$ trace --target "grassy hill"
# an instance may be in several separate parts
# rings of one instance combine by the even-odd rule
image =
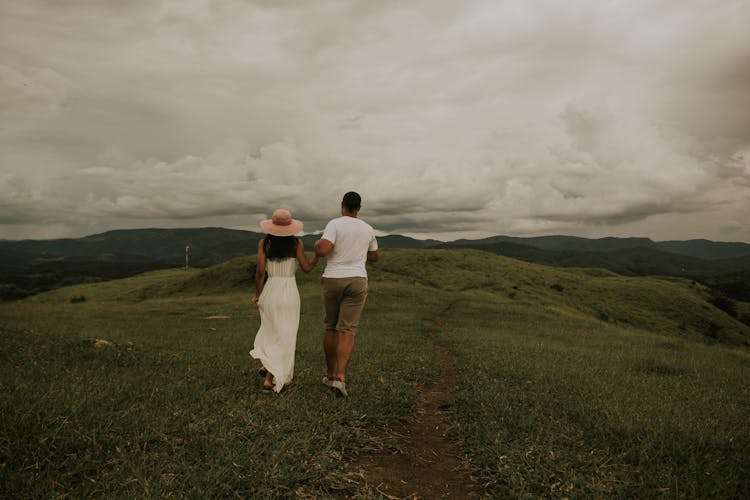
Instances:
[[[102,281],[129,276],[152,270],[183,267],[185,263],[185,245],[191,245],[191,266],[207,267],[236,257],[253,253],[257,248],[257,243],[262,234],[219,228],[198,228],[193,229],[159,229],[117,230],[75,239],[0,241],[0,300],[13,300],[70,284]]]
[[[430,286],[451,291],[490,291],[493,295],[547,310],[613,323],[624,328],[631,327],[705,340],[714,338],[713,330],[719,325],[726,335],[721,339],[733,343],[748,344],[750,329],[725,313],[715,315],[717,308],[709,303],[712,294],[707,288],[693,281],[668,277],[627,277],[599,269],[561,269],[543,266],[469,250],[452,251],[401,252],[398,259],[378,266],[374,273],[388,271],[401,279],[406,276]]]
[[[182,267],[185,263],[185,245],[190,244],[190,266],[206,267],[254,253],[263,234],[254,232],[216,228],[183,229],[149,229],[117,230],[75,239],[6,241],[0,240],[0,300],[12,300],[74,283],[100,281],[127,276],[150,270]],[[750,285],[744,277],[750,270],[750,245],[743,243],[715,242],[702,240],[655,242],[646,238],[611,238],[591,239],[567,236],[551,236],[524,238],[499,236],[477,240],[461,240],[445,243],[434,240],[420,240],[398,235],[387,235],[379,238],[380,248],[474,248],[541,264],[568,267],[599,267],[627,275],[664,275],[690,277],[716,288],[736,299],[745,300],[750,296]],[[319,235],[309,234],[301,238],[309,250]]]
[[[721,258],[715,257],[723,251],[726,255],[744,251],[744,244],[704,242],[712,246],[705,253],[714,256],[703,258],[664,250],[653,244],[641,247],[630,247],[629,243],[638,242],[642,239],[623,239],[585,240],[577,248],[600,248],[596,250],[554,249],[567,247],[575,248],[579,238],[555,237],[551,240],[529,238],[525,239],[532,243],[538,240],[542,242],[540,247],[515,242],[499,237],[486,240],[460,241],[442,244],[440,248],[471,248],[511,257],[530,262],[552,266],[602,268],[627,276],[674,276],[695,279],[736,300],[750,301],[750,281],[746,278],[750,272],[750,255]],[[692,248],[689,242],[672,242],[676,250],[683,248]],[[701,243],[694,254],[704,247]]]
[[[352,479],[359,473],[348,465],[358,454],[392,445],[384,431],[412,418],[420,388],[437,376],[436,344],[455,355],[461,375],[454,404],[444,410],[453,427],[450,435],[460,446],[477,481],[492,497],[635,498],[662,496],[741,498],[750,486],[750,389],[750,329],[712,304],[709,289],[681,278],[624,277],[603,270],[551,268],[474,250],[384,250],[379,264],[370,267],[370,292],[350,373],[350,398],[337,400],[322,384],[320,269],[298,278],[302,307],[294,381],[276,398],[260,393],[255,363],[246,356],[259,323],[257,311],[250,308],[252,257],[242,257],[205,269],[155,271],[125,279],[62,288],[0,307],[0,496],[94,496],[117,497],[192,496],[203,497],[378,496]]]
[[[185,246],[190,245],[191,257],[199,267],[216,264],[241,255],[253,254],[257,248],[258,241],[264,237],[263,233],[241,230],[209,227],[207,228],[148,229],[114,230],[81,238],[67,239],[35,240],[0,240],[0,254],[4,257],[3,262],[12,265],[28,265],[40,258],[83,257],[97,257],[103,255],[135,255],[160,261],[167,265],[178,266],[184,264]],[[420,240],[398,235],[390,235],[379,238],[381,248],[424,248],[440,242],[433,240]],[[304,243],[309,249],[320,236],[311,234],[302,237]]]
[[[190,245],[190,266],[203,268],[255,253],[259,242],[265,235],[256,232],[215,228],[195,228],[191,229],[149,229],[117,230],[75,239],[0,241],[0,300],[14,300],[38,293],[77,283],[97,282],[130,276],[157,269],[181,268],[185,266],[185,246]],[[380,237],[380,248],[424,248],[438,242],[432,240],[419,240],[397,235]],[[305,247],[310,249],[319,236],[310,234],[302,237]]]
[[[630,276],[659,275],[693,277],[719,276],[734,273],[750,272],[750,255],[727,258],[708,260],[683,254],[672,253],[652,247],[634,247],[616,248],[606,251],[574,250],[552,250],[510,242],[495,242],[489,243],[469,242],[459,243],[458,242],[443,244],[441,248],[471,248],[490,252],[540,264],[564,267],[593,267],[605,269],[621,274]]]
[[[380,264],[371,271],[371,279],[401,283],[414,283],[446,291],[482,290],[513,301],[552,311],[594,319],[627,328],[633,327],[698,340],[750,345],[750,329],[711,304],[711,293],[707,288],[693,281],[666,277],[627,277],[599,269],[556,269],[471,250],[424,250],[420,251],[395,251],[396,258]],[[39,302],[64,301],[81,296],[97,301],[140,300],[183,295],[202,295],[252,289],[253,259],[244,257],[236,259],[205,269],[187,271],[180,269],[150,273],[114,282],[79,285],[40,295]]]

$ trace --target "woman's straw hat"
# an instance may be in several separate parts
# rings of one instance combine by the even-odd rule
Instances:
[[[290,211],[286,209],[278,209],[273,212],[271,219],[261,221],[260,225],[264,232],[277,236],[292,236],[303,230],[303,224],[300,220],[293,219]]]

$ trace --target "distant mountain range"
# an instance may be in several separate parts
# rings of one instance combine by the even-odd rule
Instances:
[[[117,230],[75,239],[33,240],[0,240],[0,298],[12,299],[74,283],[112,279],[161,268],[185,266],[185,246],[190,245],[189,264],[195,267],[206,267],[237,257],[256,253],[258,243],[265,235],[256,232],[218,228],[198,228],[194,229],[149,229]],[[738,299],[750,301],[750,244],[735,242],[717,242],[706,240],[670,241],[657,242],[647,238],[613,238],[590,239],[568,236],[519,237],[499,236],[475,240],[459,240],[448,242],[433,240],[420,240],[399,235],[389,235],[377,238],[381,248],[473,248],[545,265],[568,267],[592,267],[603,268],[625,275],[666,275],[693,278],[720,289]],[[310,249],[319,235],[302,236],[306,248]]]
[[[639,248],[649,249],[672,253],[682,254],[701,259],[713,260],[746,256],[750,255],[750,244],[737,242],[716,242],[703,239],[698,239],[683,241],[666,241],[656,242],[647,238],[625,238],[607,237],[599,239],[591,239],[569,236],[553,236],[531,237],[526,238],[505,236],[496,236],[488,238],[475,240],[457,240],[446,244],[452,246],[470,246],[493,245],[503,243],[512,243],[552,251],[593,252],[607,252]]]

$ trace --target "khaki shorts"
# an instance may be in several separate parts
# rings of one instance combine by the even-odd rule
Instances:
[[[368,282],[366,277],[353,277],[349,278],[322,278],[324,310],[324,321],[326,329],[355,334],[358,326],[361,313],[364,307],[368,291]]]

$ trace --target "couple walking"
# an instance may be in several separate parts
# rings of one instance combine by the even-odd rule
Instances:
[[[361,197],[356,192],[347,192],[341,203],[341,217],[330,220],[321,237],[314,245],[314,257],[309,261],[305,254],[302,241],[294,236],[302,230],[303,223],[293,218],[288,210],[280,209],[275,211],[271,219],[259,223],[267,235],[259,244],[255,278],[256,292],[251,302],[260,310],[261,324],[256,336],[251,356],[261,361],[265,375],[263,390],[279,392],[293,377],[296,342],[300,313],[300,299],[295,278],[297,267],[309,273],[323,256],[327,260],[322,280],[325,330],[323,342],[327,373],[323,378],[324,384],[347,396],[346,373],[354,347],[359,318],[364,306],[368,289],[365,262],[377,262],[378,248],[373,228],[357,217],[361,206]]]

